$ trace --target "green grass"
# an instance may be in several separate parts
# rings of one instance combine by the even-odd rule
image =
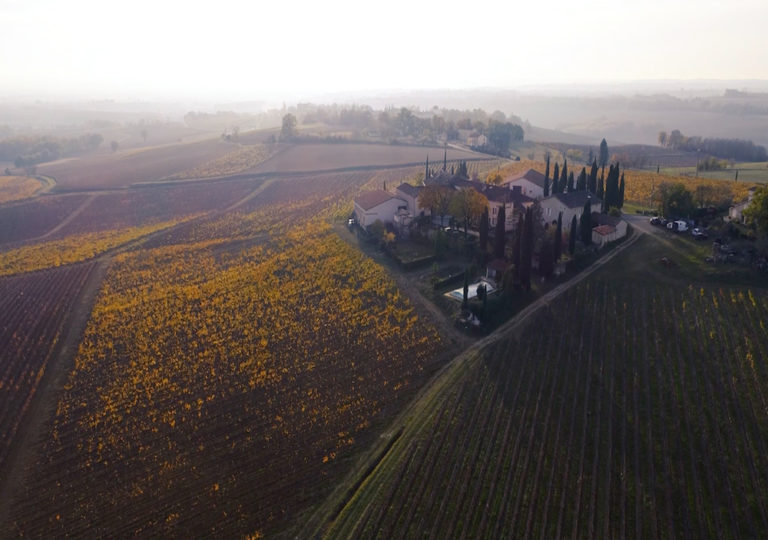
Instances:
[[[738,169],[738,181],[749,183],[763,183],[768,182],[768,162],[748,162],[746,163],[736,163],[733,167],[718,171],[699,171],[698,176],[704,178],[722,180],[734,180]],[[696,176],[696,167],[669,167],[660,169],[662,174],[671,175],[677,175]]]

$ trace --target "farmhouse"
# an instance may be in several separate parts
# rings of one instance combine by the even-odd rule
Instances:
[[[544,197],[545,176],[541,173],[533,169],[529,169],[522,173],[509,177],[502,181],[502,185],[512,189],[519,186],[524,195],[534,199],[540,199]]]
[[[418,198],[419,194],[423,188],[423,186],[415,186],[407,183],[403,183],[396,188],[395,196],[406,202],[408,213],[414,218],[416,217],[430,214],[430,209],[428,208],[421,207],[418,202]]]
[[[387,223],[394,223],[394,217],[398,212],[399,209],[407,209],[407,202],[383,190],[375,190],[363,193],[354,200],[354,210],[358,223],[363,227],[367,227],[377,220]]]
[[[489,217],[489,223],[490,227],[495,227],[501,207],[505,206],[505,231],[512,231],[516,226],[519,214],[534,203],[535,200],[523,194],[519,188],[510,189],[500,186],[496,186],[479,182],[471,182],[473,188],[483,195],[488,199]]]
[[[557,221],[558,215],[562,211],[562,221],[565,227],[570,223],[574,215],[580,220],[587,199],[591,201],[590,206],[592,212],[600,212],[602,204],[601,200],[593,196],[587,191],[573,191],[575,192],[559,193],[542,199],[540,202],[542,210],[542,219],[544,223],[552,223]]]

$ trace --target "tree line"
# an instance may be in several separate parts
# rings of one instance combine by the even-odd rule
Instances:
[[[739,161],[756,162],[768,160],[768,154],[764,146],[755,145],[751,140],[716,138],[704,138],[697,136],[686,136],[676,129],[668,133],[664,130],[659,133],[658,140],[661,146],[681,151],[702,152],[712,156]]]
[[[96,149],[103,143],[103,135],[96,133],[89,133],[77,137],[67,138],[48,136],[22,136],[0,140],[0,160],[7,161],[13,161],[16,167],[30,166],[83,152],[91,151]]]

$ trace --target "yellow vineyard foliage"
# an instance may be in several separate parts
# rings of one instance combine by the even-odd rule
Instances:
[[[62,522],[91,522],[112,508],[137,509],[127,520],[165,522],[170,513],[154,515],[146,503],[169,509],[183,491],[185,504],[174,507],[181,522],[200,512],[215,512],[259,530],[282,508],[286,487],[319,481],[362,436],[381,411],[404,397],[415,381],[423,381],[442,345],[438,332],[420,317],[383,268],[343,241],[326,222],[340,199],[351,198],[367,176],[337,190],[287,202],[278,202],[197,221],[181,243],[117,254],[103,283],[58,405],[45,456],[67,456],[67,474],[55,488],[65,499],[69,493],[89,493],[62,511]],[[118,469],[121,489],[113,489],[114,482],[89,483],[89,477]],[[230,493],[250,493],[248,505]],[[48,478],[53,462],[40,473]]]
[[[695,193],[697,187],[702,186],[711,187],[722,191],[726,194],[730,193],[733,200],[737,202],[747,198],[748,189],[754,185],[749,183],[674,175],[657,174],[651,171],[625,170],[625,201],[641,204],[648,204],[649,199],[659,186],[663,182],[684,184],[688,190]]]
[[[43,183],[39,180],[33,177],[13,176],[0,176],[0,204],[25,199],[31,197],[44,187]]]
[[[0,276],[37,270],[69,264],[89,259],[103,252],[159,230],[181,222],[177,220],[157,223],[145,226],[110,230],[93,233],[75,234],[61,239],[24,246],[0,253]]]
[[[629,169],[625,169],[625,201],[640,204],[648,204],[652,194],[662,182],[675,183],[683,183],[688,190],[695,193],[697,187],[702,186],[712,187],[731,196],[733,200],[737,202],[746,199],[749,188],[755,185],[750,183],[675,175],[657,174],[653,171],[648,171]],[[545,173],[545,163],[536,161],[524,160],[519,162],[513,162],[501,167],[500,173],[503,178],[524,172],[530,169]],[[573,170],[576,176],[581,169],[582,164]],[[553,174],[554,162],[552,162],[550,174]]]
[[[265,161],[274,154],[275,151],[264,145],[254,145],[252,146],[243,146],[223,156],[200,165],[192,169],[167,177],[169,179],[207,178],[241,173]]]

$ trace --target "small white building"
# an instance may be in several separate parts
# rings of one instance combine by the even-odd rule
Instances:
[[[473,147],[479,147],[483,146],[487,144],[487,137],[484,135],[474,130],[466,139],[466,145]]]
[[[528,169],[527,171],[507,178],[502,181],[501,185],[513,190],[513,187],[519,187],[524,195],[534,199],[539,199],[543,198],[544,194],[545,178],[544,174],[532,169]]]
[[[591,217],[591,222],[593,226],[592,243],[601,247],[607,243],[623,238],[627,233],[627,222],[620,218],[604,214],[594,211]]]
[[[407,202],[383,190],[376,190],[363,193],[354,200],[354,212],[358,222],[361,226],[366,228],[376,220],[380,220],[384,223],[394,223],[394,217],[398,212],[399,209],[407,209]]]
[[[589,198],[590,204],[591,212],[600,212],[602,205],[602,201],[587,191],[583,190],[557,194],[541,199],[540,203],[542,210],[542,219],[545,224],[556,223],[560,212],[562,212],[562,221],[564,230],[568,230],[574,214],[579,221],[585,205]]]
[[[729,210],[729,219],[732,221],[736,221],[740,223],[744,223],[743,211],[748,207],[752,200],[755,193],[756,187],[751,187],[748,192],[748,199],[743,202],[730,207]]]

